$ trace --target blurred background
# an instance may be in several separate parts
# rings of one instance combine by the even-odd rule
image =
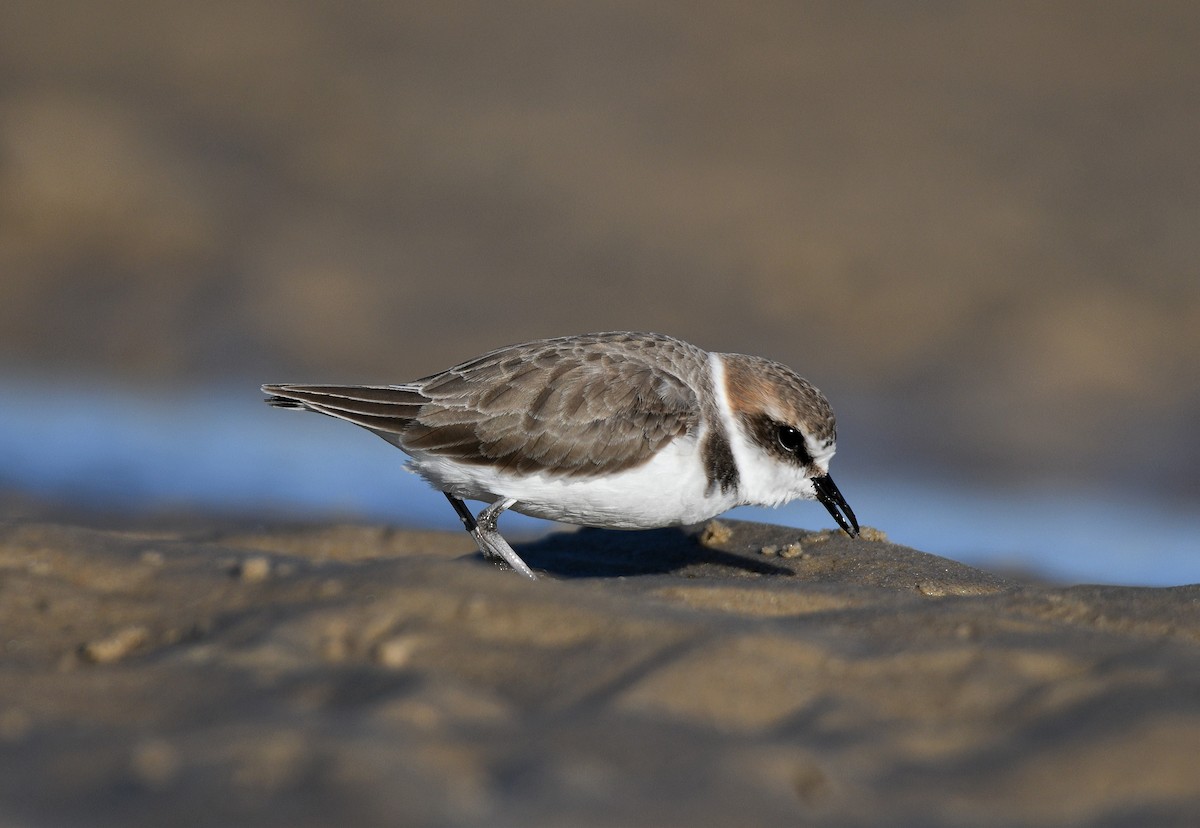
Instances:
[[[425,375],[503,343],[611,328],[667,332],[711,349],[761,354],[789,364],[824,390],[838,411],[841,437],[833,474],[862,521],[907,544],[986,566],[1027,568],[1047,577],[1139,583],[1200,582],[1200,368],[1200,7],[1192,2],[919,3],[305,2],[250,0],[196,4],[109,1],[0,4],[0,502],[4,515],[178,513],[362,518],[450,528],[457,524],[442,498],[399,469],[404,458],[367,433],[331,421],[267,410],[256,387],[264,381],[396,382]],[[796,504],[780,512],[742,515],[812,527],[832,525],[819,505]]]

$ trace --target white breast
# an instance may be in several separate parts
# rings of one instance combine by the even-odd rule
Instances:
[[[543,473],[519,476],[493,470],[487,466],[462,464],[431,456],[413,459],[408,466],[437,488],[463,498],[491,502],[504,497],[517,499],[513,511],[541,518],[596,527],[635,529],[694,523],[706,520],[737,505],[736,493],[722,494],[718,486],[710,493],[696,437],[674,439],[644,465],[613,474],[592,478],[557,477]]]

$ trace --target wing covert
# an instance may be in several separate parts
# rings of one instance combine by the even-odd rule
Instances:
[[[401,448],[434,453],[468,463],[491,464],[515,473],[553,472],[573,476],[590,476],[636,467],[673,438],[696,432],[700,416],[695,391],[682,377],[660,365],[651,366],[637,353],[624,353],[619,349],[578,350],[547,347],[548,353],[530,353],[517,346],[516,353],[496,352],[419,382],[421,393],[429,399],[400,438]]]

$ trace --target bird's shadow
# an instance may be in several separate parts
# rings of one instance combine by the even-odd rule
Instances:
[[[695,527],[677,527],[628,531],[586,527],[571,531],[556,532],[538,540],[514,546],[517,554],[533,568],[559,578],[613,577],[685,573],[690,577],[720,575],[722,570],[734,570],[740,574],[769,575],[793,575],[791,570],[768,562],[706,546],[699,541],[699,533]]]

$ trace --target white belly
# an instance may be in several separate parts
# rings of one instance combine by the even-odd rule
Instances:
[[[558,478],[543,474],[521,476],[495,471],[485,466],[462,464],[431,456],[414,457],[408,466],[440,490],[462,498],[490,502],[503,498],[516,498],[511,510],[536,517],[588,526],[635,529],[694,523],[705,520],[740,504],[736,491],[721,493],[719,486],[710,492],[696,439],[676,439],[642,466],[605,476],[582,478]]]

